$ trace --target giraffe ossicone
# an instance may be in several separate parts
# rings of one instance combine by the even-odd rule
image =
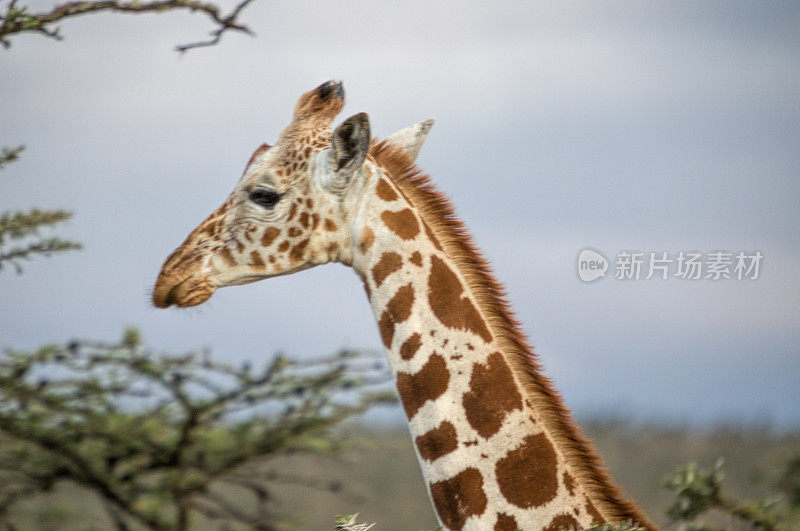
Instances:
[[[265,143],[256,150],[230,196],[165,260],[155,285],[152,302],[158,307],[200,305],[217,289],[299,271],[332,261],[352,267],[363,281],[390,364],[433,505],[441,524],[449,529],[584,529],[600,523],[631,522],[655,530],[644,513],[620,493],[542,370],[504,299],[504,293],[449,203],[414,163],[433,121],[420,122],[379,142],[372,140],[368,115],[359,112],[332,129],[332,122],[345,103],[342,82],[330,81],[300,96],[292,120],[272,147]]]

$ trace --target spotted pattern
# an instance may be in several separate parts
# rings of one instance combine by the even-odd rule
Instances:
[[[400,349],[400,355],[403,360],[409,360],[413,358],[422,345],[421,336],[420,334],[415,332],[403,343]]]
[[[412,307],[414,300],[414,291],[412,285],[408,284],[399,289],[389,302],[379,321],[379,330],[384,344],[386,348],[390,348],[394,332],[395,325],[403,322],[410,316]]]
[[[428,281],[428,299],[430,307],[437,319],[447,327],[470,331],[482,338],[486,343],[490,343],[492,339],[490,332],[472,303],[465,295],[465,290],[455,274],[445,262],[436,256],[431,255],[431,266]]]
[[[443,247],[442,232],[404,204],[386,205],[409,199],[387,176],[378,176],[374,190],[376,210],[371,213],[370,222],[342,252],[343,263],[351,252],[376,253],[360,274],[369,298],[372,286],[386,304],[379,307],[379,330],[384,346],[395,349],[397,389],[406,415],[418,429],[414,441],[423,462],[432,464],[429,489],[438,515],[447,528],[462,529],[470,518],[478,517],[482,529],[509,530],[523,527],[528,521],[520,511],[543,507],[562,492],[568,503],[537,518],[548,523],[544,531],[581,527],[575,516],[600,523],[605,521],[577,482],[563,467],[549,439],[529,414],[510,416],[519,409],[535,409],[531,403],[524,404],[508,362],[492,343],[494,338]],[[259,274],[270,274],[306,263],[322,251],[338,258],[339,242],[349,241],[351,235],[336,241],[336,232],[349,230],[349,220],[337,218],[336,209],[316,207],[309,188],[301,188],[313,152],[330,144],[330,119],[323,126],[315,120],[317,115],[333,116],[340,106],[317,94],[306,95],[298,103],[289,135],[296,140],[293,145],[262,146],[255,150],[247,166],[277,159],[269,178],[298,197],[278,209],[279,226],[266,226],[246,220],[237,221],[234,232],[229,231],[229,213],[237,210],[242,200],[232,196],[208,217],[164,264],[188,270],[203,262],[203,256],[185,251],[193,246],[214,252],[215,267],[247,267]],[[204,301],[214,289],[201,279],[191,279],[181,286],[180,294],[187,302]],[[408,330],[407,322],[414,311],[431,327],[420,331]],[[461,451],[495,471],[484,476],[474,463],[460,461]],[[508,503],[490,507],[487,493],[498,489]],[[530,418],[527,431],[514,433],[512,420]],[[396,236],[397,247],[376,249],[376,231],[382,246],[390,235]],[[414,418],[430,401],[437,401],[436,408],[425,408],[426,417]],[[315,244],[312,236],[318,227],[324,243]],[[472,334],[465,343],[463,335],[448,332],[459,331]],[[484,490],[489,477],[498,484]],[[409,249],[409,243],[416,240],[421,247]],[[413,286],[428,285],[416,294]],[[444,410],[451,416],[436,418]],[[490,346],[486,349],[474,336]],[[404,341],[394,341],[396,334]]]
[[[580,525],[574,517],[568,514],[559,514],[554,517],[548,525],[542,531],[572,531],[581,529]]]
[[[511,372],[502,354],[495,352],[489,356],[485,364],[474,364],[468,392],[463,395],[463,404],[468,422],[482,437],[488,438],[498,432],[504,419],[509,412],[522,409],[522,399],[517,389]]]
[[[421,457],[428,461],[433,461],[456,450],[458,446],[457,434],[454,425],[447,421],[443,421],[439,426],[415,438],[415,443]]]
[[[381,257],[377,264],[372,269],[372,274],[376,287],[379,287],[387,277],[401,268],[402,264],[402,257],[398,254],[394,252],[385,252]]]
[[[494,531],[517,531],[519,527],[514,517],[503,513],[497,513],[497,520],[494,526]]]
[[[275,227],[269,227],[265,229],[260,242],[263,247],[269,247],[276,239],[281,233],[281,230]]]
[[[450,377],[444,358],[435,353],[430,356],[428,361],[417,373],[413,374],[402,372],[397,372],[397,387],[400,398],[408,419],[412,419],[427,400],[435,400],[444,394],[447,389]]]
[[[518,448],[512,450],[503,458],[497,462],[495,469],[499,487],[502,494],[510,503],[525,509],[541,506],[550,501],[557,495],[558,485],[556,472],[557,458],[552,444],[543,433],[527,436]]]
[[[430,490],[434,505],[441,520],[448,529],[461,530],[469,517],[482,515],[487,505],[487,499],[483,489],[483,478],[478,469],[470,467],[449,479],[430,484]]]
[[[376,193],[379,198],[385,201],[390,202],[396,201],[398,197],[397,193],[393,189],[386,181],[385,179],[379,179],[378,183],[376,187]]]
[[[258,251],[252,251],[250,255],[251,257],[251,261],[250,263],[251,267],[257,270],[261,270],[265,269],[266,265]]]
[[[289,253],[290,262],[293,264],[297,264],[303,261],[303,253],[305,249],[309,242],[309,239],[304,239],[292,247]]]
[[[381,218],[386,227],[399,236],[402,240],[410,240],[416,237],[419,232],[419,224],[416,217],[410,209],[407,208],[396,212],[392,211],[385,211],[381,214]]]

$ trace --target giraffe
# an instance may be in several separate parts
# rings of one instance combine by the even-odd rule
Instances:
[[[546,376],[507,304],[503,290],[449,203],[414,163],[433,121],[420,122],[381,141],[372,140],[368,116],[363,112],[350,117],[332,131],[332,122],[344,105],[343,83],[330,81],[300,96],[291,121],[273,146],[262,144],[253,154],[232,194],[165,260],[154,287],[153,301],[156,307],[201,305],[216,289],[292,273],[334,261],[352,267],[361,278],[376,319],[428,491],[440,523],[447,529],[539,530],[583,529],[604,523],[632,522],[649,529],[657,529],[642,511],[619,491]]]

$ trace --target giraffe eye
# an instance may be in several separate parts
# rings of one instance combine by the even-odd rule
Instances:
[[[266,208],[273,208],[280,199],[282,194],[269,190],[261,189],[256,189],[249,194],[249,199],[260,206]]]

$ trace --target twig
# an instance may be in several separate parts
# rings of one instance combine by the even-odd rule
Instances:
[[[199,11],[207,15],[219,28],[211,32],[212,39],[176,46],[176,51],[183,52],[193,48],[216,45],[224,33],[231,30],[253,35],[252,31],[245,25],[240,23],[237,18],[241,12],[253,0],[241,0],[229,15],[223,15],[219,6],[212,3],[195,0],[159,0],[141,3],[137,0],[123,1],[116,0],[74,1],[58,5],[48,12],[30,14],[25,6],[17,7],[16,0],[11,0],[5,12],[0,15],[0,43],[6,48],[10,47],[9,36],[24,32],[36,32],[58,41],[63,38],[58,27],[52,28],[52,24],[71,17],[104,11],[111,11],[129,13],[159,13],[183,9],[193,12]]]
[[[242,0],[237,6],[230,15],[221,21],[215,21],[221,25],[221,27],[211,32],[212,38],[206,41],[200,41],[183,45],[179,45],[175,47],[176,51],[183,53],[191,49],[201,47],[206,47],[216,45],[221,40],[223,33],[229,30],[233,30],[240,31],[248,35],[253,36],[254,34],[247,26],[241,25],[236,22],[236,18],[243,8],[253,1],[251,0]]]

